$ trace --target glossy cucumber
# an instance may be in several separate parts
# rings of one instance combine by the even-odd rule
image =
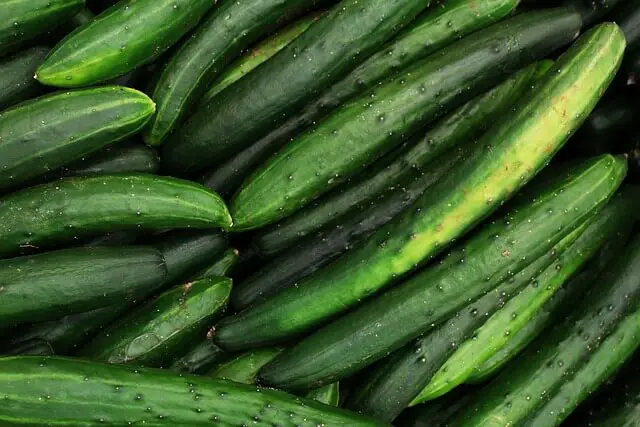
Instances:
[[[50,49],[43,47],[34,47],[22,51],[10,56],[0,59],[0,87],[2,87],[2,92],[0,92],[0,111],[18,103],[33,97],[42,93],[44,89],[38,82],[33,79],[36,67],[42,62]]]
[[[562,175],[537,195],[516,205],[501,218],[481,229],[437,264],[424,270],[407,281],[369,301],[360,307],[314,333],[283,353],[261,371],[260,376],[265,383],[288,389],[295,389],[318,386],[332,382],[369,365],[408,343],[472,301],[478,298],[541,256],[602,206],[614,192],[624,178],[626,171],[626,159],[603,156],[580,164],[569,176]]]
[[[395,187],[400,188],[410,181],[417,179],[424,173],[428,173],[429,167],[433,167],[432,160],[456,146],[477,138],[488,128],[488,124],[494,122],[512,107],[542,74],[550,68],[552,61],[541,61],[518,72],[490,91],[471,100],[446,117],[430,126],[426,134],[408,142],[406,147],[399,148],[400,154],[392,153],[370,167],[370,171],[361,176],[356,176],[352,180],[289,217],[258,233],[253,240],[253,244],[263,257],[270,257],[290,246],[295,242],[321,228],[330,222],[336,221],[359,205],[364,205],[377,195]]]
[[[163,158],[169,171],[183,175],[196,173],[226,160],[281,123],[332,84],[337,81],[378,49],[418,15],[429,4],[429,0],[400,0],[391,2],[384,0],[343,0],[287,46],[258,68],[234,84],[233,88],[222,92],[208,103],[201,104],[181,129],[168,140],[163,151]]]
[[[111,363],[143,365],[153,367],[161,367],[187,351],[190,345],[198,342],[210,325],[226,306],[231,289],[231,279],[214,277],[183,284],[169,290],[104,330],[80,351],[80,356],[95,360]]]
[[[188,353],[173,361],[169,367],[171,370],[193,374],[202,374],[210,370],[213,365],[223,359],[226,354],[209,339],[205,339],[190,349]]]
[[[144,94],[132,89],[115,86],[103,87],[56,93],[23,103],[0,114],[0,139],[3,143],[0,147],[0,191],[14,188],[29,180],[94,152],[116,141],[138,132],[153,114],[155,108],[153,102]]]
[[[87,86],[123,75],[137,67],[151,61],[169,48],[194,27],[215,2],[209,0],[122,0],[102,13],[89,23],[75,31],[59,43],[52,51],[44,63],[38,67],[36,77],[42,84],[64,88]]]
[[[269,362],[281,352],[283,348],[266,348],[250,351],[242,354],[230,360],[219,365],[206,375],[215,378],[224,379],[239,383],[252,385],[256,383],[257,376],[260,369]]]
[[[237,153],[227,161],[215,167],[205,176],[203,183],[226,197],[232,195],[248,175],[266,159],[287,143],[297,132],[313,123],[350,98],[370,88],[383,79],[416,61],[452,43],[459,38],[488,25],[504,17],[515,7],[516,2],[512,0],[489,0],[485,1],[451,0],[428,9],[419,16],[404,30],[340,81],[322,93],[320,97],[304,107],[302,111],[296,114],[275,130],[262,136],[247,148]]]
[[[637,345],[640,332],[640,283],[638,276],[640,265],[640,238],[636,236],[617,260],[597,279],[599,286],[593,287],[588,295],[572,311],[570,315],[528,348],[522,355],[507,366],[497,378],[493,380],[473,402],[462,410],[451,422],[451,426],[487,426],[507,424],[529,426],[556,426],[616,368],[622,364]]]
[[[341,106],[325,120],[298,136],[282,150],[254,172],[243,184],[230,203],[235,230],[243,230],[261,227],[290,215],[357,172],[440,116],[490,88],[518,69],[564,45],[574,38],[579,25],[579,16],[574,12],[563,10],[546,10],[517,16],[484,29],[429,57],[415,63],[384,83]],[[519,49],[509,48],[516,39]],[[293,167],[301,164],[309,165],[305,168]]]
[[[0,199],[0,234],[4,237],[0,243],[0,256],[16,253],[21,249],[64,241],[93,234],[126,229],[205,228],[227,227],[231,225],[231,220],[225,205],[217,195],[194,183],[167,177],[159,177],[151,175],[106,175],[93,177],[67,178],[17,192]]]
[[[197,276],[201,278],[215,276],[230,276],[233,269],[238,263],[240,255],[238,250],[234,248],[229,248],[219,255],[213,263],[201,271]]]
[[[38,35],[49,31],[72,17],[81,10],[84,5],[84,0],[8,0],[3,3],[0,12],[0,57],[18,51],[26,44]]]
[[[161,254],[154,249],[147,247],[118,247],[114,248],[83,248],[62,250],[30,256],[0,260],[0,275],[3,279],[0,293],[3,303],[0,309],[0,324],[15,322],[34,322],[55,319],[73,313],[77,313],[134,300],[151,292],[161,286],[167,275],[167,271]]]
[[[150,427],[171,426],[209,426],[213,424],[232,425],[253,424],[257,419],[264,424],[291,427],[341,426],[360,427],[386,426],[386,424],[307,399],[298,398],[283,392],[208,378],[179,374],[172,371],[103,364],[77,359],[30,357],[9,357],[0,359],[0,393],[3,397],[3,409],[0,413],[0,423],[6,426],[45,426],[53,421],[57,427],[72,427],[125,426],[129,423],[136,423]]]
[[[433,257],[454,239],[458,238],[488,215],[533,177],[549,160],[587,116],[614,76],[624,49],[624,39],[616,25],[606,24],[585,35],[558,60],[529,97],[523,98],[511,114],[482,137],[465,161],[450,171],[447,177],[414,203],[413,207],[379,230],[363,244],[312,276],[300,282],[298,287],[288,290],[266,302],[222,321],[217,329],[217,341],[225,348],[242,348],[277,342],[307,331],[345,311]],[[623,174],[619,166],[620,160],[609,160],[617,171],[614,175]],[[545,135],[546,144],[539,144],[540,135]],[[577,92],[573,89],[577,86],[588,88]],[[511,166],[507,171],[503,166],[506,162]]]
[[[340,402],[340,390],[339,381],[331,384],[312,390],[307,393],[305,397],[318,401],[327,405],[335,406],[339,406]]]

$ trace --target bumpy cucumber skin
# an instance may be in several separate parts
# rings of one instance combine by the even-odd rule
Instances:
[[[152,101],[144,94],[132,89],[115,86],[103,87],[56,93],[23,103],[3,112],[0,117],[0,191],[13,188],[31,179],[69,163],[139,131],[153,114],[155,107]]]
[[[21,248],[64,241],[93,234],[125,229],[206,228],[230,227],[231,220],[225,205],[219,196],[196,184],[178,179],[141,174],[137,175],[109,175],[92,177],[68,178],[17,192],[0,199],[0,234],[4,237],[0,243],[0,256],[18,252]]]
[[[99,361],[122,364],[133,364],[159,368],[182,353],[203,336],[210,325],[226,306],[231,289],[231,279],[215,277],[184,284],[170,289],[152,301],[137,309],[131,314],[102,332],[80,351],[80,356]]]
[[[196,25],[201,18],[215,3],[211,0],[123,0],[99,15],[93,21],[73,32],[55,47],[43,64],[38,67],[36,75],[37,80],[46,85],[66,88],[86,86],[101,82],[120,76],[154,59],[169,48]]]
[[[371,0],[364,2],[357,0],[344,0],[326,15],[317,21],[301,35],[257,69],[217,96],[211,102],[201,105],[180,130],[164,145],[163,158],[169,171],[182,174],[192,174],[226,160],[275,127],[343,76],[378,49],[428,5],[429,0]]]
[[[198,273],[197,277],[203,278],[215,276],[229,276],[235,266],[238,264],[240,255],[239,251],[234,248],[230,248],[225,251],[209,266]]]
[[[38,84],[33,78],[36,68],[44,59],[49,51],[49,49],[44,47],[34,47],[20,52],[8,57],[0,59],[0,86],[3,90],[0,94],[0,111],[39,94],[43,91],[43,87]]]
[[[282,352],[283,348],[265,348],[247,352],[219,365],[210,371],[207,376],[214,378],[224,379],[239,383],[251,385],[256,383],[258,373],[261,368]]]
[[[202,374],[210,370],[212,366],[226,355],[219,347],[215,346],[210,339],[206,339],[193,347],[188,353],[173,361],[169,368],[170,369],[179,372],[183,372],[193,374]]]
[[[167,271],[160,253],[153,248],[145,247],[118,247],[114,248],[84,248],[60,250],[31,256],[0,260],[0,275],[3,279],[1,295],[3,303],[0,309],[0,323],[44,321],[59,318],[68,314],[82,312],[138,299],[161,286],[167,275]]]
[[[283,392],[220,380],[180,374],[165,370],[137,368],[115,365],[108,365],[77,359],[30,357],[9,357],[0,359],[0,395],[4,396],[0,422],[5,426],[43,426],[51,423],[54,413],[56,427],[96,427],[104,425],[125,426],[129,423],[143,424],[150,427],[171,426],[209,426],[214,424],[238,426],[259,421],[266,424],[290,427],[344,426],[359,427],[388,426],[383,423],[307,399],[295,397]]]
[[[507,366],[497,378],[490,382],[481,395],[455,417],[450,425],[459,426],[536,425],[537,416],[545,417],[553,415],[551,422],[542,422],[538,425],[557,425],[590,392],[601,383],[611,369],[620,366],[638,342],[640,286],[637,278],[640,267],[640,238],[636,235],[621,257],[598,280],[599,286],[592,287],[589,293],[570,315],[528,348],[522,355]],[[554,406],[552,414],[543,414],[547,405]]]
[[[343,79],[324,92],[320,97],[304,107],[303,111],[298,113],[275,130],[262,137],[247,148],[239,152],[227,161],[213,168],[203,179],[205,186],[221,193],[224,197],[231,196],[238,188],[247,176],[262,162],[282,147],[300,130],[310,125],[350,98],[368,89],[381,80],[414,62],[450,44],[457,39],[501,19],[515,7],[516,2],[509,0],[493,0],[477,2],[466,0],[451,0],[427,10],[378,52],[371,56]]]
[[[0,57],[15,52],[39,34],[44,33],[54,28],[72,17],[81,10],[84,5],[84,0],[12,0],[3,4],[0,13]]]
[[[392,153],[370,167],[370,172],[361,177],[354,177],[351,182],[340,187],[289,217],[260,232],[252,241],[262,257],[270,257],[290,246],[295,242],[339,218],[359,205],[365,203],[377,194],[381,193],[395,186],[403,185],[410,180],[417,179],[437,156],[450,150],[453,146],[478,137],[509,108],[531,87],[532,81],[551,66],[552,61],[541,61],[522,70],[485,94],[476,97],[430,127],[426,134],[408,143],[406,147],[400,148],[401,154]]]
[[[241,348],[277,342],[310,329],[345,311],[437,254],[443,247],[475,225],[516,192],[543,167],[588,115],[616,73],[624,50],[624,37],[614,24],[605,24],[581,39],[550,69],[530,97],[524,98],[511,115],[482,137],[474,151],[437,186],[415,202],[413,209],[407,211],[379,230],[363,244],[293,288],[265,302],[221,322],[217,331],[217,341],[222,347]],[[544,135],[545,144],[540,144],[540,135]]]
[[[412,65],[383,84],[343,105],[323,121],[300,135],[258,169],[245,182],[229,204],[237,231],[261,227],[290,215],[357,172],[440,116],[500,82],[511,73],[573,40],[579,27],[579,17],[575,12],[560,10],[549,10],[520,15],[480,31],[436,54]],[[293,167],[303,163],[307,168]]]

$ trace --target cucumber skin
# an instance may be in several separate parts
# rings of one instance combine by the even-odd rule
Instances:
[[[636,48],[640,46],[640,2],[637,0],[628,0],[630,1],[623,2],[621,6],[615,9],[612,14],[611,19],[618,24],[625,35],[629,48]]]
[[[306,394],[306,398],[312,399],[320,402],[324,404],[336,407],[340,407],[340,389],[339,382],[336,382],[317,389],[312,390]]]
[[[214,164],[223,162],[293,114],[331,84],[337,81],[362,61],[372,54],[428,5],[429,0],[400,0],[391,2],[383,0],[343,0],[339,4],[292,42],[253,72],[249,74],[208,103],[201,105],[180,130],[169,139],[163,148],[163,158],[168,171],[184,175],[197,173]]]
[[[15,355],[32,356],[52,356],[55,354],[52,348],[47,341],[34,339],[34,340],[25,341],[11,347],[8,351],[1,355],[4,356]]]
[[[37,83],[33,78],[37,65],[43,61],[50,49],[43,47],[35,47],[27,49],[8,57],[0,59],[0,85],[3,89],[0,95],[0,111],[18,103],[40,94],[44,88]]]
[[[247,352],[219,365],[210,371],[207,376],[214,378],[223,379],[239,383],[250,385],[256,384],[257,375],[260,369],[275,357],[282,352],[283,348],[264,348]]]
[[[581,14],[583,22],[583,28],[586,28],[598,23],[618,4],[622,2],[622,0],[608,0],[595,2],[590,0],[564,0],[561,4],[566,7],[571,7]]]
[[[0,395],[12,397],[3,400],[3,409],[0,420],[4,426],[44,426],[51,422],[52,413],[56,415],[56,427],[95,427],[103,425],[124,426],[133,420],[150,427],[166,426],[168,422],[175,426],[207,426],[217,421],[223,425],[240,425],[253,422],[255,417],[265,423],[284,426],[314,427],[318,425],[363,427],[387,425],[382,423],[310,400],[294,397],[283,392],[224,381],[175,373],[171,371],[102,364],[76,359],[32,357],[11,357],[0,359]],[[40,401],[35,396],[52,396],[46,402]],[[87,395],[96,397],[87,401]],[[86,402],[81,406],[74,402]]]
[[[418,179],[425,169],[432,166],[431,161],[461,142],[475,139],[487,130],[487,123],[493,123],[511,107],[543,72],[550,68],[552,61],[541,61],[522,70],[512,76],[498,86],[466,103],[446,117],[431,125],[426,134],[407,144],[399,155],[392,153],[370,167],[370,172],[361,177],[357,176],[347,183],[294,214],[258,233],[252,242],[262,257],[270,257],[330,222],[334,222],[350,211],[356,206],[365,203],[378,194],[396,186],[404,185],[411,180]]]
[[[520,68],[573,40],[579,27],[579,18],[573,11],[549,10],[518,16],[484,29],[429,57],[417,62],[374,89],[348,102],[319,124],[298,136],[282,150],[254,172],[243,184],[229,204],[236,230],[241,231],[261,227],[290,215],[357,172],[443,114],[489,89]],[[519,50],[510,49],[511,43],[518,43]],[[308,168],[292,167],[304,163]]]
[[[229,248],[221,254],[219,256],[211,265],[200,271],[197,277],[204,278],[214,276],[225,276],[229,277],[235,266],[239,263],[240,254],[238,250],[234,248]]]
[[[66,88],[86,86],[101,82],[117,77],[151,61],[174,44],[197,24],[200,19],[215,3],[210,0],[123,0],[99,15],[91,22],[75,31],[56,46],[45,61],[37,70],[36,79],[46,85]]]
[[[593,288],[580,305],[573,310],[571,314],[527,349],[520,357],[512,362],[485,388],[481,396],[459,413],[452,422],[450,426],[487,426],[494,425],[495,420],[501,420],[503,426],[507,422],[529,425],[566,385],[571,386],[573,379],[589,373],[583,370],[594,357],[601,358],[597,354],[604,350],[610,355],[605,358],[605,367],[620,366],[627,354],[614,354],[618,352],[629,353],[619,342],[608,344],[606,339],[625,332],[637,334],[638,321],[634,320],[635,325],[621,328],[621,324],[625,319],[638,319],[640,291],[637,278],[640,265],[640,240],[637,234],[622,255],[598,280],[601,285]],[[575,397],[580,394],[578,401],[591,391],[596,382],[602,381],[595,370],[593,377],[579,384],[581,391],[561,403],[567,404],[569,410],[560,416],[567,416],[576,404]],[[637,340],[632,340],[633,346],[637,346]],[[535,397],[526,400],[526,396]]]
[[[225,308],[231,289],[231,279],[214,277],[184,284],[172,288],[104,330],[80,351],[79,356],[108,363],[141,365],[151,367],[162,367],[199,340],[206,333],[206,329]]]
[[[155,108],[153,102],[144,94],[132,89],[114,86],[110,86],[72,91],[55,93],[23,103],[3,112],[0,118],[0,139],[4,142],[0,147],[0,191],[7,190],[96,151],[114,142],[129,136],[139,131],[153,114]]]
[[[194,183],[173,178],[141,175],[109,175],[93,177],[67,178],[15,193],[0,199],[0,232],[3,236],[0,246],[0,256],[16,253],[23,247],[64,241],[88,235],[126,229],[205,228],[227,227],[231,225],[231,220],[225,205],[217,195]]]
[[[80,11],[84,5],[84,0],[14,0],[3,6],[0,12],[0,57],[19,51],[27,43],[38,35],[54,28]]]
[[[205,339],[198,344],[192,347],[188,353],[177,359],[172,362],[168,369],[191,374],[203,374],[211,369],[211,367],[225,357],[226,354],[209,339]]]
[[[379,51],[367,59],[343,79],[324,92],[320,97],[304,107],[303,111],[293,117],[276,129],[261,137],[247,148],[237,153],[227,161],[213,168],[203,179],[204,185],[218,192],[225,197],[231,196],[254,169],[288,142],[299,131],[313,123],[350,98],[370,88],[375,84],[413,62],[449,45],[455,40],[502,18],[513,9],[515,2],[511,0],[494,0],[475,2],[464,0],[452,0],[427,10]]]
[[[30,256],[0,260],[0,275],[3,279],[2,294],[3,303],[0,309],[0,323],[45,321],[55,319],[69,314],[82,312],[138,299],[161,286],[167,275],[167,271],[160,253],[153,248],[145,247],[116,247],[112,248],[83,248],[62,250]]]
[[[274,343],[310,329],[345,311],[437,254],[445,244],[462,235],[512,195],[538,172],[583,121],[614,76],[624,49],[624,40],[616,26],[606,25],[601,29],[592,33],[572,48],[548,72],[530,98],[524,100],[509,119],[485,134],[465,161],[431,191],[414,203],[415,209],[407,211],[379,230],[363,244],[321,271],[301,282],[297,288],[288,290],[266,302],[220,322],[216,339],[223,348],[241,348],[259,343]],[[575,113],[568,118],[554,110],[554,96],[570,94],[573,83],[589,88],[590,97],[577,96],[567,97],[567,109]],[[541,146],[538,140],[541,134],[547,135],[548,145]],[[502,166],[503,161],[513,165],[507,173]]]

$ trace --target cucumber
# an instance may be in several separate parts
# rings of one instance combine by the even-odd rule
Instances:
[[[13,346],[5,355],[13,355],[36,356],[52,356],[55,354],[53,350],[47,341],[34,339],[35,340],[26,341],[16,346]]]
[[[342,378],[386,356],[452,315],[456,311],[478,298],[541,256],[602,206],[614,192],[625,176],[626,159],[602,156],[580,164],[568,177],[563,175],[533,199],[517,205],[502,218],[481,229],[438,264],[424,270],[399,286],[390,290],[307,337],[291,349],[284,352],[261,371],[260,376],[264,383],[287,389],[296,389],[321,386]],[[340,300],[344,305],[344,295],[340,295]]]
[[[590,0],[564,0],[562,3],[563,6],[572,8],[579,12],[583,21],[583,27],[589,27],[602,21],[604,17],[606,17],[616,5],[622,2],[622,0],[600,0],[596,1]]]
[[[626,42],[630,48],[636,48],[640,46],[640,1],[636,0],[629,0],[621,3],[620,7],[616,8],[612,14],[612,20],[618,24],[625,35]]]
[[[359,247],[287,291],[238,315],[221,320],[216,332],[218,343],[224,348],[242,348],[278,342],[312,329],[350,308],[436,255],[448,243],[462,235],[489,214],[534,176],[549,160],[590,112],[616,72],[624,49],[624,39],[616,25],[606,24],[587,34],[555,63],[531,95],[520,102],[513,113],[483,136],[467,159],[450,171],[448,176],[415,202],[413,206],[377,232]],[[610,158],[602,163],[611,163],[621,176],[619,161]],[[541,145],[538,140],[543,133],[548,144]],[[578,93],[574,90],[575,85],[586,88]],[[511,166],[507,172],[503,166],[506,162]]]
[[[84,7],[84,0],[9,0],[8,2],[4,2],[0,11],[0,57],[16,52],[37,36],[50,30],[70,19]]]
[[[410,427],[448,427],[447,422],[456,412],[469,403],[474,396],[474,389],[465,388],[467,389],[456,390],[438,399],[406,410],[401,414],[396,423],[397,426]]]
[[[181,129],[170,138],[163,148],[163,159],[169,171],[183,175],[197,173],[208,167],[226,160],[293,114],[330,85],[337,81],[378,49],[413,19],[429,4],[429,0],[398,0],[393,2],[382,0],[343,0],[327,14],[317,21],[301,35],[253,72],[236,82],[231,89],[224,91],[207,103],[201,104]]]
[[[226,278],[212,277],[174,287],[133,312],[113,325],[107,328],[91,341],[80,351],[79,355],[86,358],[111,363],[143,365],[153,367],[161,367],[174,359],[205,335],[210,324],[225,308],[231,289],[231,280]]]
[[[404,186],[407,181],[418,179],[439,155],[450,151],[452,147],[477,138],[487,129],[487,124],[498,120],[531,86],[551,65],[552,61],[541,61],[518,72],[496,87],[484,94],[476,97],[430,127],[426,134],[409,142],[405,148],[400,148],[400,154],[392,153],[370,167],[371,171],[366,173],[361,177],[354,177],[352,181],[340,187],[289,217],[258,233],[252,242],[263,257],[270,257],[290,246],[295,242],[326,225],[337,220],[360,204],[364,204],[375,196],[391,188]]]
[[[458,42],[443,51],[414,64],[381,85],[343,105],[324,121],[300,135],[257,170],[243,184],[230,203],[235,229],[239,231],[261,227],[288,216],[351,176],[443,114],[495,85],[519,68],[571,41],[575,36],[579,26],[579,18],[575,12],[564,10],[546,10],[517,16],[484,29]],[[519,49],[510,49],[511,43],[517,43]],[[303,169],[291,165],[309,165]]]
[[[14,188],[29,180],[80,158],[139,131],[154,112],[154,104],[146,95],[133,89],[112,86],[57,93],[23,103],[2,113],[0,117],[0,139],[3,143],[0,147],[0,191]]]
[[[404,30],[340,81],[322,93],[320,97],[305,106],[302,110],[273,131],[261,136],[247,148],[235,154],[227,161],[213,168],[203,179],[205,186],[219,192],[225,197],[232,195],[248,175],[266,159],[287,143],[300,130],[310,125],[353,96],[370,88],[383,79],[412,63],[452,43],[457,39],[497,21],[512,11],[516,3],[512,0],[489,0],[474,2],[467,0],[450,0],[427,10],[419,16]]]
[[[498,425],[551,426],[558,425],[585,398],[628,358],[629,354],[637,347],[640,330],[640,284],[638,280],[640,265],[640,238],[635,236],[624,252],[597,281],[599,286],[591,288],[590,292],[565,319],[528,348],[522,355],[507,366],[497,378],[490,382],[473,402],[462,410],[451,422],[451,426],[481,426]]]
[[[101,82],[117,77],[153,60],[177,42],[184,35],[194,28],[201,18],[215,4],[210,0],[123,0],[102,13],[89,23],[75,31],[59,43],[37,70],[36,79],[44,85],[68,88],[86,86]]]
[[[283,392],[203,377],[184,375],[165,370],[139,368],[135,370],[128,366],[108,365],[76,359],[33,357],[8,357],[0,359],[0,393],[3,397],[3,409],[0,413],[0,422],[6,426],[43,426],[54,422],[57,427],[95,427],[103,425],[126,426],[130,422],[152,427],[171,425],[196,427],[217,424],[238,426],[259,423],[291,427],[342,426],[359,427],[386,426],[386,424],[311,400],[295,397]]]
[[[283,348],[264,348],[244,353],[228,361],[221,364],[210,371],[207,375],[213,378],[224,379],[239,383],[251,385],[256,384],[256,380],[259,370],[281,352]]]
[[[160,252],[148,247],[115,247],[113,248],[79,248],[62,250],[35,255],[4,260],[0,260],[0,275],[3,279],[1,289],[3,303],[0,307],[0,325],[12,322],[34,322],[56,319],[72,313],[77,313],[134,300],[141,296],[147,295],[162,284],[168,274]]]
[[[284,21],[316,6],[321,0],[306,1],[302,0],[255,0],[244,2],[224,2],[213,10],[190,37],[184,41],[180,48],[170,59],[159,76],[152,93],[152,97],[158,106],[158,111],[143,134],[146,143],[150,145],[159,145],[182,123],[184,118],[202,98],[208,88],[227,65],[247,47],[274,29]]]
[[[133,244],[141,237],[141,234],[134,231],[117,231],[86,239],[81,245],[87,247],[112,246],[119,246]]]
[[[219,255],[215,261],[209,266],[201,271],[197,276],[203,278],[214,276],[229,276],[230,273],[237,264],[239,260],[240,255],[238,250],[234,248],[229,248]]]
[[[327,405],[338,407],[340,403],[339,381],[331,384],[312,390],[307,393],[305,397],[311,399],[318,401]]]
[[[311,13],[279,30],[275,33],[253,46],[245,53],[226,67],[222,71],[202,98],[201,102],[207,102],[213,98],[223,90],[237,81],[281,50],[301,34],[314,22],[322,16],[322,13]]]
[[[4,236],[0,243],[0,256],[16,253],[22,248],[67,241],[71,239],[94,234],[127,229],[204,228],[227,227],[231,225],[231,220],[225,205],[217,195],[194,183],[167,177],[159,177],[151,175],[107,175],[93,177],[67,178],[17,192],[0,199],[0,235]]]
[[[206,339],[191,348],[189,352],[181,357],[173,361],[169,368],[171,370],[193,374],[202,374],[210,370],[213,365],[221,360],[226,355],[219,347],[215,346],[210,339]]]
[[[35,47],[27,49],[8,57],[0,59],[0,85],[3,89],[0,95],[0,110],[3,110],[13,105],[33,97],[42,93],[44,88],[37,83],[33,78],[36,68],[44,59],[50,49],[43,47]]]
[[[73,31],[82,26],[88,23],[96,17],[86,5],[76,14],[68,20],[64,22],[53,30],[38,37],[37,42],[53,47]],[[34,72],[31,76],[33,79]]]

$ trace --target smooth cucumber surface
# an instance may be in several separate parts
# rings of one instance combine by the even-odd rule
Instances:
[[[228,380],[239,383],[251,385],[255,384],[259,370],[280,353],[282,352],[282,348],[265,348],[250,351],[242,354],[226,362],[222,363],[206,374],[211,377]]]
[[[233,271],[233,269],[238,263],[240,258],[240,254],[238,250],[234,248],[229,248],[219,255],[216,260],[207,267],[200,271],[197,276],[198,277],[202,278],[214,276],[230,276]]]
[[[318,401],[325,404],[333,406],[338,407],[340,403],[340,390],[339,381],[331,384],[312,390],[307,393],[305,397]]]
[[[16,253],[22,249],[111,231],[131,229],[202,228],[230,227],[231,220],[226,207],[219,196],[196,184],[173,178],[139,174],[141,175],[110,175],[91,177],[67,178],[14,193],[0,199],[0,233],[4,237],[0,243],[0,256]]]
[[[433,257],[454,239],[458,238],[497,208],[535,175],[581,124],[613,78],[621,60],[624,49],[624,37],[614,24],[605,24],[584,36],[556,62],[530,96],[522,99],[511,114],[482,137],[467,159],[451,171],[447,177],[414,203],[413,207],[379,230],[360,246],[291,289],[265,302],[221,322],[217,331],[217,340],[223,347],[240,348],[280,341],[307,331],[345,311]],[[546,144],[540,144],[540,135],[545,135]],[[613,161],[613,169],[618,169],[619,160]],[[504,164],[511,165],[507,171]]]
[[[54,48],[44,63],[37,68],[36,79],[44,85],[68,88],[86,86],[114,78],[124,74],[139,66],[149,62],[163,53],[194,27],[204,15],[215,3],[210,0],[122,0],[67,37]]]
[[[45,89],[38,82],[33,79],[36,67],[42,62],[50,50],[45,47],[34,47],[22,51],[10,56],[0,59],[0,86],[3,90],[0,94],[0,111],[25,100],[40,94]]]
[[[616,5],[623,3],[622,0],[608,0],[595,2],[590,0],[564,0],[561,4],[566,7],[570,7],[580,13],[583,21],[583,27],[586,28],[599,23],[604,19],[608,17],[607,16]]]
[[[3,279],[1,294],[3,302],[0,312],[0,323],[45,321],[62,317],[68,314],[79,313],[115,304],[125,303],[146,295],[161,286],[167,275],[167,271],[161,254],[155,249],[148,247],[117,247],[113,248],[84,248],[60,250],[37,255],[0,260],[0,275]]]
[[[629,46],[635,48],[639,46],[640,42],[640,1],[636,0],[628,0],[630,1],[623,2],[620,7],[616,8],[612,14],[611,19],[618,24],[625,35],[625,37]]]
[[[170,425],[184,427],[209,426],[213,424],[236,426],[255,423],[257,419],[264,424],[288,427],[346,426],[357,427],[388,426],[383,423],[307,399],[299,398],[283,392],[220,380],[175,373],[171,371],[102,364],[75,359],[32,357],[9,357],[0,359],[0,395],[4,396],[0,422],[6,426],[41,426],[49,424],[54,416],[56,426],[63,427],[126,426],[130,423],[154,427]]]
[[[224,358],[227,355],[209,339],[205,339],[198,344],[193,346],[188,353],[174,360],[168,368],[175,371],[193,374],[203,374],[211,369],[212,366]]]
[[[96,88],[56,93],[23,103],[3,112],[0,116],[0,139],[4,142],[0,146],[0,191],[5,191],[96,151],[112,143],[138,132],[156,110],[153,103],[145,94],[129,88],[114,86]]]
[[[501,19],[515,7],[515,2],[511,0],[490,0],[486,1],[452,0],[428,9],[421,14],[399,34],[340,81],[323,92],[321,96],[307,105],[299,112],[276,129],[263,136],[222,164],[215,166],[203,179],[203,183],[226,197],[232,195],[250,173],[266,159],[287,143],[300,130],[310,125],[350,98],[370,88],[381,80],[414,62],[449,45],[459,38]]]
[[[329,85],[337,81],[378,49],[412,20],[429,4],[429,0],[400,0],[391,2],[384,0],[343,0],[296,39],[253,72],[248,75],[207,103],[200,105],[184,126],[169,139],[162,150],[168,171],[184,175],[197,173],[204,169],[223,162],[249,145],[266,132],[274,128],[316,96]]]
[[[267,161],[248,178],[231,201],[230,206],[236,230],[254,229],[277,221],[293,213],[353,175],[448,111],[489,89],[520,68],[572,41],[579,27],[579,18],[575,12],[564,10],[548,10],[519,15],[484,29],[429,57],[417,62],[382,84],[341,106],[323,121],[295,138],[282,150]],[[511,49],[513,43],[518,44],[518,49]],[[307,165],[302,168],[293,165]]]

